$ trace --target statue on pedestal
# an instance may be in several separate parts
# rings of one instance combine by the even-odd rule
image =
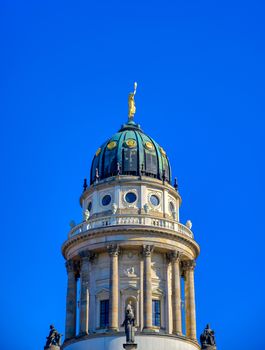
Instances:
[[[60,349],[61,344],[61,340],[62,334],[61,334],[55,329],[54,325],[50,325],[50,331],[48,337],[46,337],[47,340],[44,349],[48,349],[52,347],[53,346],[59,347]]]
[[[216,348],[215,334],[213,330],[211,329],[209,324],[207,324],[207,325],[200,337],[201,347],[201,349],[215,350]]]
[[[125,327],[126,338],[126,342],[127,344],[131,344],[134,343],[135,337],[135,319],[133,311],[131,304],[131,301],[129,301],[125,311],[125,319],[122,325],[123,326]]]
[[[136,112],[135,99],[134,100],[135,96],[137,87],[137,83],[135,81],[134,86],[134,92],[130,93],[129,92],[128,103],[128,111],[129,121],[132,121]]]

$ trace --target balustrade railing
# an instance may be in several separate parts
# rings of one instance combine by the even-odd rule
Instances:
[[[171,220],[162,218],[160,219],[148,216],[139,216],[117,215],[109,216],[98,218],[88,220],[81,223],[72,228],[69,233],[68,238],[70,238],[79,234],[98,228],[111,226],[128,225],[132,225],[158,227],[167,229],[193,238],[193,234],[191,230],[186,226],[178,222]]]

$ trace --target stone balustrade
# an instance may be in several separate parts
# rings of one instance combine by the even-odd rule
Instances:
[[[67,237],[70,238],[77,235],[94,229],[111,226],[124,226],[128,225],[133,226],[145,226],[162,228],[176,232],[187,236],[191,238],[194,238],[191,230],[186,226],[176,221],[163,218],[155,218],[150,216],[144,215],[122,215],[113,215],[96,218],[83,222],[77,225],[71,229]]]

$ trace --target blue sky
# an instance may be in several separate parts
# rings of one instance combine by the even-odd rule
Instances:
[[[195,269],[198,336],[208,321],[216,332],[218,349],[260,350],[265,348],[263,335],[265,306],[264,255],[265,234],[264,229],[264,108],[265,87],[264,2],[260,1],[110,1],[2,1],[0,3],[0,54],[1,192],[1,253],[2,265],[0,283],[2,350],[25,350],[42,348],[51,322],[64,334],[66,275],[60,248],[67,235],[70,220],[81,221],[81,212],[78,202],[84,176],[88,177],[92,158],[99,145],[116,131],[127,118],[127,94],[132,90],[134,81],[138,81],[136,121],[140,123],[143,129],[165,148],[170,158],[174,176],[178,177],[183,203],[181,210],[181,221],[192,220],[195,237],[202,249]]]

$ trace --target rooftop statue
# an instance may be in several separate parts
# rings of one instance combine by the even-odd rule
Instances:
[[[131,303],[131,301],[129,301],[125,311],[125,319],[122,325],[123,326],[125,327],[126,339],[126,343],[134,343],[135,337],[135,327],[134,329],[135,323],[135,319]]]
[[[215,335],[213,330],[211,329],[209,324],[207,324],[207,325],[200,337],[201,347],[203,349],[213,350],[216,349]]]
[[[136,109],[134,97],[136,93],[137,85],[136,81],[134,84],[134,92],[130,93],[129,92],[128,103],[128,114],[130,122],[132,120],[133,120],[135,113],[136,113]]]
[[[46,337],[47,340],[44,349],[48,349],[52,346],[56,346],[60,347],[61,343],[61,340],[62,334],[61,334],[55,329],[54,325],[50,325],[50,331],[48,337]]]

